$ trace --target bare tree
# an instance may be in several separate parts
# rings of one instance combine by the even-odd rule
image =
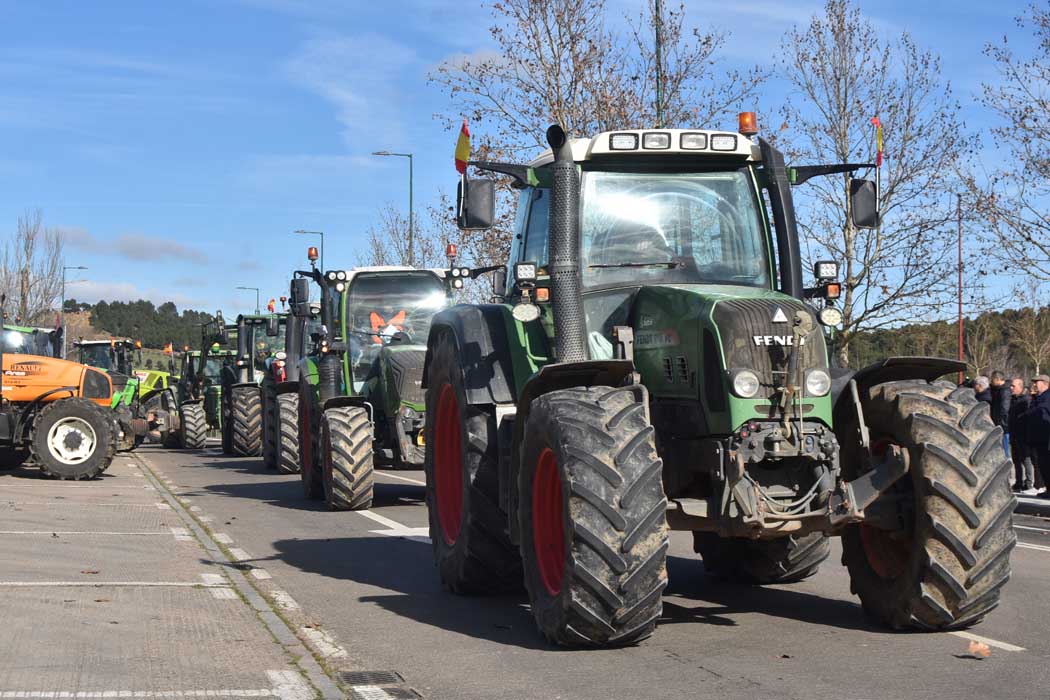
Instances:
[[[1039,289],[1035,287],[1021,287],[1016,290],[1016,296],[1026,304],[1007,325],[1013,343],[1024,355],[1024,359],[1031,363],[1034,370],[1033,374],[1040,374],[1050,359],[1050,307],[1041,307]]]
[[[23,323],[44,323],[46,314],[55,307],[61,292],[61,276],[63,264],[63,240],[58,230],[44,228],[41,209],[27,211],[18,218],[16,233],[4,246],[0,258],[0,291],[15,302],[15,317]]]
[[[997,144],[1009,154],[1005,167],[993,171],[984,183],[971,179],[969,183],[978,210],[989,222],[993,239],[987,249],[989,253],[1012,267],[1024,263],[1027,272],[1044,281],[1050,280],[1050,210],[1047,206],[1050,184],[1044,174],[1050,166],[1050,126],[1046,118],[1050,110],[1050,10],[1044,5],[1032,4],[1027,15],[1016,19],[1019,28],[1030,28],[1036,40],[1034,53],[1029,56],[1017,56],[1005,37],[997,44],[989,44],[984,51],[995,62],[1000,82],[984,85],[982,103],[1000,119],[1000,127],[991,130]]]
[[[421,268],[446,266],[442,234],[416,217],[413,235],[413,255],[409,255],[408,218],[391,205],[387,204],[379,210],[379,223],[368,230],[368,247],[362,263],[366,265],[388,265],[407,266],[412,259],[416,266]]]
[[[942,81],[939,57],[918,47],[908,33],[885,39],[850,0],[828,0],[823,13],[785,36],[779,56],[781,75],[795,88],[783,111],[783,122],[778,139],[794,162],[870,163],[875,155],[873,117],[878,116],[885,127],[886,161],[880,193],[882,224],[878,229],[856,229],[849,218],[848,177],[815,178],[796,190],[805,254],[811,261],[823,258],[837,259],[843,266],[842,326],[838,348],[839,362],[847,363],[850,341],[859,330],[878,328],[936,313],[948,282],[950,229],[955,209],[948,194],[956,184],[952,179],[958,163],[973,148],[973,139],[965,133],[948,84]]]
[[[491,3],[493,23],[489,30],[496,50],[446,61],[429,75],[431,82],[449,91],[451,108],[438,116],[450,129],[458,129],[463,116],[477,126],[475,153],[477,158],[521,158],[547,146],[543,135],[549,123],[559,123],[572,136],[588,136],[605,130],[650,127],[658,123],[656,91],[658,66],[654,49],[654,27],[659,21],[663,41],[660,108],[663,126],[704,126],[720,120],[754,97],[765,75],[757,69],[741,71],[722,67],[717,55],[727,40],[725,33],[686,28],[684,6],[664,8],[659,18],[651,0],[638,17],[627,17],[622,34],[607,24],[606,0],[500,0]],[[504,261],[510,246],[510,222],[514,199],[505,186],[500,202],[501,220],[492,232],[468,234],[463,239],[485,254],[478,264]],[[473,241],[484,234],[484,246]]]

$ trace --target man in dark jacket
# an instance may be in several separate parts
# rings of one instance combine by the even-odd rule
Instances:
[[[979,375],[974,380],[973,388],[977,399],[990,405],[992,401],[991,393],[989,389],[989,378],[983,375]]]
[[[991,418],[994,424],[1002,428],[1003,432],[1002,442],[1005,455],[1009,457],[1011,453],[1010,446],[1010,438],[1008,424],[1008,418],[1010,403],[1010,391],[1005,382],[1005,377],[1001,371],[996,370],[990,374]]]
[[[1010,386],[1011,403],[1009,408],[1007,425],[1010,438],[1011,457],[1015,468],[1015,476],[1014,491],[1025,492],[1033,489],[1035,481],[1033,463],[1030,456],[1026,438],[1025,425],[1026,415],[1031,404],[1031,398],[1025,388],[1023,379],[1019,377],[1013,377]]]
[[[1044,374],[1034,377],[1034,384],[1037,393],[1028,412],[1025,426],[1026,438],[1035,458],[1036,468],[1040,469],[1044,482],[1050,487],[1050,380],[1050,376]],[[1050,488],[1041,494],[1045,498],[1050,498]]]

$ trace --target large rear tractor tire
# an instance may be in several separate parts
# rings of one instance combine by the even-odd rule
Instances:
[[[258,456],[261,450],[262,404],[260,389],[256,386],[232,388],[230,393],[231,443],[233,454],[244,457]]]
[[[318,420],[315,414],[311,393],[313,389],[304,380],[300,385],[300,391],[298,403],[298,423],[297,428],[299,451],[300,476],[305,497],[311,500],[322,500],[324,495],[323,482],[318,458],[320,447],[317,438],[319,430]]]
[[[277,409],[278,432],[276,450],[276,467],[279,472],[287,474],[294,474],[300,472],[298,424],[298,404],[299,398],[297,394],[289,393],[278,395],[276,403]]]
[[[33,426],[30,447],[34,463],[49,477],[64,480],[92,479],[98,476],[109,466],[115,453],[117,435],[114,429],[110,411],[88,400],[79,398],[70,398],[55,401],[44,407],[37,416]]]
[[[521,552],[533,614],[544,636],[553,643],[569,646],[617,646],[636,642],[651,635],[662,612],[662,593],[667,583],[666,564],[668,533],[661,461],[657,456],[653,429],[647,413],[647,396],[644,388],[589,387],[553,391],[534,400],[529,413],[518,481]]]
[[[843,563],[848,567],[852,589],[869,615],[892,628],[913,628],[936,631],[958,629],[977,623],[999,604],[1000,592],[1011,574],[1009,555],[1017,540],[1011,526],[1015,500],[1008,483],[1011,463],[1002,449],[1002,430],[991,423],[988,405],[977,401],[972,390],[943,382],[901,381],[875,386],[863,407],[874,450],[897,444],[910,454],[910,474],[896,483],[886,496],[900,499],[907,507],[906,527],[893,532],[862,524],[849,526],[843,533]],[[856,457],[859,447],[846,445],[842,455],[848,477],[860,462]]]
[[[517,548],[510,542],[507,517],[499,508],[497,463],[498,457],[497,429],[494,411],[467,405],[455,339],[446,332],[434,340],[426,397],[425,450],[426,497],[430,535],[436,564],[443,582],[450,590],[459,593],[484,594],[520,590],[522,581],[520,559]]]
[[[206,446],[207,426],[204,408],[200,403],[185,403],[179,407],[180,422],[179,433],[179,444],[182,449],[202,449]]]
[[[261,451],[265,469],[276,470],[279,438],[277,412],[278,410],[276,388],[272,381],[267,380],[260,383],[260,391],[262,404]]]
[[[800,536],[787,536],[769,540],[754,540],[739,538],[722,538],[711,532],[696,532],[694,536],[694,549],[702,555],[705,571],[727,581],[759,585],[795,583],[814,575],[830,553],[828,538],[822,533],[811,533]]]
[[[326,409],[321,419],[321,456],[325,503],[330,511],[365,510],[372,506],[374,481],[373,470],[372,427],[367,410],[356,405]]]

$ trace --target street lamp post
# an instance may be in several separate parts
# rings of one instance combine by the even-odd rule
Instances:
[[[325,270],[324,265],[324,231],[298,230],[292,231],[296,234],[317,235],[320,237],[320,268],[322,272]]]
[[[61,355],[62,359],[66,359],[66,329],[64,319],[65,289],[66,279],[66,270],[84,270],[89,269],[85,266],[63,266],[62,271],[61,296],[60,317],[60,321],[62,337]]]
[[[409,164],[409,215],[408,248],[408,265],[414,268],[414,223],[413,200],[413,154],[392,152],[386,150],[373,152],[373,155],[380,156],[386,156],[407,157]]]
[[[246,286],[238,286],[237,289],[244,290],[254,290],[256,294],[255,314],[258,315],[260,314],[259,299],[259,288]]]

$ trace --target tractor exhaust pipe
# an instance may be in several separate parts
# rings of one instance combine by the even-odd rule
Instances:
[[[554,155],[554,161],[550,166],[552,181],[549,224],[550,268],[552,307],[554,318],[557,360],[561,362],[579,362],[588,360],[586,334],[581,289],[579,228],[580,183],[567,134],[559,125],[552,125],[547,129],[546,136]]]

